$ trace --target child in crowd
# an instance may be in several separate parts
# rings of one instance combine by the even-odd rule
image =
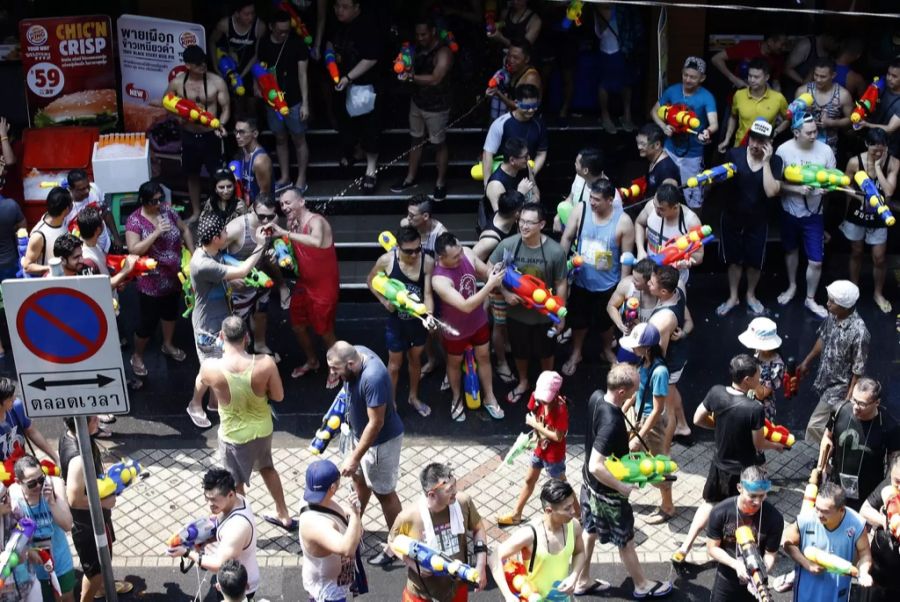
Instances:
[[[756,391],[756,397],[763,405],[766,419],[774,422],[776,413],[775,400],[775,391],[781,388],[785,371],[785,364],[779,352],[782,340],[777,333],[777,324],[769,318],[760,317],[752,320],[747,329],[738,336],[739,341],[746,347],[754,352],[755,357],[760,361],[760,384]]]
[[[522,521],[522,512],[534,490],[542,469],[545,469],[551,478],[565,480],[566,436],[569,424],[569,414],[565,398],[559,394],[563,379],[556,371],[545,371],[540,374],[528,405],[529,412],[526,416],[526,424],[532,428],[537,440],[526,479],[513,512],[496,518],[498,525],[505,526],[519,525]]]

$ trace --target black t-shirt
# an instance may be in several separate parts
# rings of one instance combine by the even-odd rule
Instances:
[[[346,76],[361,60],[379,60],[381,53],[381,41],[380,32],[376,24],[364,9],[353,21],[343,24],[335,21],[333,30],[328,37],[333,44],[339,69],[341,76]],[[376,65],[354,80],[354,83],[362,85],[377,84],[379,67]]]
[[[759,463],[759,458],[753,439],[752,431],[762,429],[764,425],[764,410],[762,404],[743,395],[732,394],[725,386],[717,385],[711,388],[702,402],[709,412],[714,414],[716,451],[715,462],[718,468],[732,474],[739,474],[744,468]]]
[[[260,40],[258,52],[258,60],[265,63],[276,75],[278,83],[285,95],[285,100],[290,107],[295,106],[303,101],[299,82],[298,69],[298,62],[309,60],[309,53],[305,43],[292,31],[282,45],[272,42],[270,35],[266,35]]]
[[[890,588],[900,591],[900,554],[897,550],[897,542],[892,540],[891,535],[881,527],[877,527],[874,531],[871,548],[873,563],[870,573],[876,584],[886,588]],[[891,478],[887,477],[877,485],[868,497],[866,501],[876,510],[883,513],[884,507],[884,501],[882,497],[882,490],[887,487],[892,487]]]
[[[766,195],[763,184],[763,167],[755,172],[750,169],[747,159],[747,147],[730,148],[726,154],[726,162],[733,162],[736,167],[736,174],[727,183],[728,199],[724,206],[729,216],[738,220],[755,224],[767,221],[769,213],[769,199]],[[773,174],[777,179],[783,170],[783,160],[778,155],[773,155],[770,160],[770,166]]]
[[[602,493],[611,493],[615,491],[601,483],[589,472],[589,461],[592,449],[606,457],[614,456],[619,457],[626,455],[629,451],[627,429],[623,412],[618,408],[604,400],[604,391],[598,390],[590,397],[584,444],[585,454],[583,469],[583,479],[593,489]]]
[[[783,517],[773,504],[764,501],[760,511],[750,516],[738,511],[737,495],[724,500],[716,505],[711,512],[707,527],[707,538],[720,541],[720,546],[730,556],[734,558],[739,557],[735,535],[737,528],[741,526],[749,526],[755,537],[761,558],[765,552],[773,553],[779,550],[784,526]],[[738,584],[739,580],[734,570],[721,563],[716,563],[718,574],[733,584]]]
[[[844,403],[831,415],[827,427],[832,434],[834,449],[831,457],[834,480],[840,484],[840,473],[858,477],[859,500],[869,495],[884,478],[888,454],[900,450],[900,426],[894,418],[882,408],[873,420],[863,422],[854,417],[851,403]]]
[[[647,175],[647,186],[645,194],[645,198],[649,198],[655,195],[657,189],[665,180],[670,179],[680,183],[681,181],[680,170],[668,154],[665,158],[656,163]]]

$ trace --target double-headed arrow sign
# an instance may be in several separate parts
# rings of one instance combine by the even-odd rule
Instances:
[[[30,383],[28,385],[44,391],[51,387],[59,387],[81,385],[93,385],[99,387],[103,387],[111,383],[116,382],[116,379],[105,376],[101,374],[96,374],[95,378],[80,379],[60,380],[48,381],[44,376]]]

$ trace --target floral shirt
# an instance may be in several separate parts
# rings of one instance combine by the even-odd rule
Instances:
[[[160,217],[168,219],[173,226],[169,231],[164,233],[158,237],[148,251],[146,255],[158,261],[157,269],[136,279],[137,285],[140,292],[151,297],[161,297],[170,295],[182,288],[177,275],[180,269],[181,257],[181,249],[183,242],[181,232],[175,225],[178,221],[177,215],[170,208],[160,208]],[[154,224],[141,214],[140,208],[131,214],[126,223],[126,231],[137,233],[142,241],[150,236],[156,228]]]
[[[819,328],[817,334],[824,344],[819,363],[818,371],[813,386],[820,395],[827,389],[838,385],[849,386],[853,375],[864,375],[870,340],[870,334],[865,324],[857,312],[853,311],[848,317],[839,322],[831,313]]]
[[[759,400],[763,405],[765,413],[765,417],[773,422],[776,414],[775,401],[775,392],[782,387],[785,370],[785,365],[780,355],[776,355],[768,360],[760,360],[760,384],[772,390],[772,392],[768,397]],[[756,358],[760,359],[758,353]]]

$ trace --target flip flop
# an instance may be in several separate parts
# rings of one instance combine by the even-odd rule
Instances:
[[[727,301],[721,304],[717,307],[715,311],[717,316],[722,317],[728,314],[731,310],[735,308],[739,304],[731,304]]]
[[[466,418],[465,411],[465,407],[462,398],[458,398],[451,406],[451,418],[456,422],[464,422]]]
[[[565,362],[561,369],[564,376],[570,376],[574,375],[577,370],[578,365],[581,363],[582,359],[580,358],[576,361],[572,362],[571,358]]]
[[[676,513],[670,514],[666,514],[659,510],[650,515],[644,522],[648,525],[659,525],[667,523],[673,519],[676,515]]]
[[[119,595],[119,594],[124,595],[132,592],[134,588],[134,584],[128,581],[115,581],[116,594]],[[94,600],[105,599],[105,592],[101,590],[94,595]]]
[[[521,517],[516,517],[512,514],[508,514],[504,515],[501,515],[496,518],[497,526],[516,526],[522,524],[523,521]]]
[[[294,369],[291,374],[291,378],[300,378],[311,372],[317,372],[321,368],[321,364],[317,364],[311,365],[307,361],[307,363],[301,366]]]
[[[326,389],[333,389],[339,386],[341,381],[339,376],[329,373],[325,385]]]
[[[133,355],[129,362],[132,368],[133,373],[137,376],[141,377],[145,377],[148,375],[148,371],[142,361],[139,365],[135,365],[135,359]]]
[[[165,346],[161,346],[161,351],[162,355],[170,358],[177,362],[182,362],[186,359],[186,355],[184,351],[176,347],[172,348],[172,350],[166,350]]]
[[[277,516],[268,515],[264,515],[263,520],[268,523],[278,527],[288,532],[292,532],[298,530],[298,521],[291,517],[291,523],[286,527]]]
[[[598,578],[594,580],[592,584],[586,589],[579,591],[574,591],[572,595],[579,597],[584,596],[595,595],[601,592],[603,592],[611,588],[611,584]]]
[[[671,592],[673,588],[672,583],[667,582],[653,581],[654,585],[646,592],[641,593],[636,590],[632,593],[635,599],[653,598],[659,598],[668,596]]]
[[[496,401],[492,404],[484,404],[484,407],[488,414],[495,420],[502,420],[506,414],[504,412]]]
[[[503,383],[507,384],[511,384],[517,381],[515,376],[512,372],[508,364],[501,364],[496,368],[495,372]]]
[[[879,309],[884,313],[889,313],[893,310],[892,305],[887,299],[883,299],[880,303],[877,299],[875,302]]]
[[[420,378],[424,378],[430,374],[434,371],[435,367],[434,362],[428,361],[422,368],[420,372]]]
[[[194,425],[198,428],[204,429],[209,428],[213,425],[204,412],[202,415],[197,415],[191,412],[190,408],[187,408],[186,411]]]
[[[764,305],[758,300],[755,299],[751,301],[748,299],[747,303],[750,313],[757,315],[761,315],[765,314],[766,310]]]
[[[528,391],[519,391],[516,389],[512,390],[507,396],[506,401],[511,404],[516,404]]]
[[[784,593],[793,589],[795,574],[794,572],[790,572],[781,575],[775,578],[772,583],[772,589],[779,593]]]
[[[428,417],[431,413],[431,407],[424,403],[419,400],[415,400],[409,399],[409,403],[416,411],[420,416],[424,417]]]

